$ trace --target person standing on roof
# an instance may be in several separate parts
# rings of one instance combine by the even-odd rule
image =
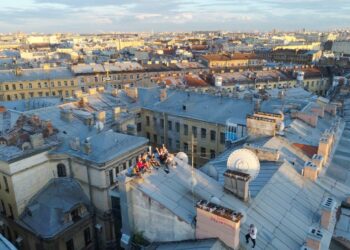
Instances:
[[[249,243],[249,239],[251,239],[253,243],[253,248],[254,248],[256,244],[257,228],[253,225],[255,224],[251,224],[249,229],[248,230],[248,234],[245,235],[247,245]]]

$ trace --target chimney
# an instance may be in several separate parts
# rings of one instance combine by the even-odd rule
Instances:
[[[335,219],[336,213],[336,202],[333,198],[329,197],[328,197],[322,202],[321,215],[321,227],[327,230],[328,230],[332,222],[335,222],[336,218]]]
[[[280,155],[278,150],[266,147],[260,146],[254,144],[246,143],[245,145],[244,143],[244,148],[248,149],[254,152],[258,157],[260,161],[278,161]]]
[[[322,136],[319,141],[318,151],[317,154],[322,156],[324,160],[324,165],[327,162],[329,153],[329,141],[327,137],[323,136]]]
[[[247,115],[247,123],[246,121],[248,133],[250,135],[258,135],[275,136],[276,132],[276,126],[277,128],[276,120],[274,119],[267,118],[258,116],[254,114],[255,115]]]
[[[321,250],[321,243],[323,236],[323,232],[320,230],[322,229],[312,228],[311,228],[308,233],[306,241],[306,245],[309,249],[316,250]]]
[[[88,102],[88,100],[86,96],[83,97],[82,96],[78,104],[80,108],[86,107],[85,106]]]
[[[313,163],[310,161],[306,161],[308,162],[305,162],[303,170],[303,176],[313,181],[316,181],[318,177],[319,171],[318,167]]]
[[[138,98],[138,89],[134,87],[128,87],[130,88],[126,88],[126,92],[127,96],[128,96],[136,101]]]
[[[323,163],[323,159],[322,155],[314,154],[312,158],[312,163],[317,166],[318,169],[322,169],[323,165],[324,161]]]
[[[80,90],[74,90],[74,97],[78,99],[82,97],[82,91]]]
[[[88,94],[91,95],[95,95],[97,93],[96,88],[89,88],[88,90]]]
[[[118,96],[118,89],[112,89],[111,93],[113,97],[114,95],[114,97]]]
[[[44,141],[43,136],[41,133],[37,133],[37,134],[30,135],[30,142],[32,146],[32,148],[34,148],[35,149],[40,147],[44,145]]]
[[[114,120],[117,120],[120,116],[121,112],[121,108],[119,107],[115,107],[114,110],[113,117],[114,115]]]
[[[244,173],[237,171],[227,169],[224,174],[224,188],[243,200],[244,202],[248,201],[249,191],[249,183],[251,178],[249,174]]]
[[[92,146],[90,140],[90,138],[86,138],[83,144],[83,153],[87,154],[87,155],[91,153],[92,151]]]
[[[104,111],[100,111],[96,113],[96,119],[99,121],[104,123],[106,119],[106,112]]]
[[[167,99],[167,92],[166,88],[162,89],[160,91],[160,100],[161,102]]]
[[[73,114],[72,110],[64,109],[63,109],[60,111],[60,115],[61,119],[69,122],[73,120]]]
[[[78,137],[76,137],[70,141],[70,148],[76,151],[79,151],[80,149],[80,141]]]
[[[196,220],[196,229],[195,233],[196,239],[219,238],[223,242],[229,247],[233,249],[238,249],[239,245],[240,222],[243,217],[241,213],[235,211],[221,206],[204,200],[197,201],[196,208],[197,215]]]
[[[101,86],[97,88],[97,92],[102,93],[104,93],[105,89],[103,86]]]

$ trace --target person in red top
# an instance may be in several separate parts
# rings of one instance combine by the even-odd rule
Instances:
[[[141,157],[138,157],[138,160],[136,164],[137,167],[140,172],[144,172],[143,171],[145,167],[145,165],[142,160]]]

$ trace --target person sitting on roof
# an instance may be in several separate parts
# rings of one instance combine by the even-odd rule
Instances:
[[[254,248],[256,243],[257,229],[254,225],[255,224],[251,224],[249,229],[248,230],[248,234],[245,235],[247,245],[249,243],[249,239],[251,239],[253,243],[252,249],[253,248]]]
[[[151,166],[157,169],[159,169],[157,168],[161,166],[160,165],[159,161],[157,161],[154,154],[153,153],[150,157],[149,162]]]
[[[143,173],[145,168],[145,165],[143,161],[142,160],[141,156],[139,156],[136,164],[137,168],[140,173]]]
[[[160,149],[156,148],[160,162],[160,163],[164,164],[166,159],[166,157],[164,153],[163,148],[158,148]]]

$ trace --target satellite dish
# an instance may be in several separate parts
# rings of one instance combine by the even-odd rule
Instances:
[[[176,155],[176,159],[177,158],[183,162],[187,164],[188,164],[189,160],[189,159],[186,153],[182,152],[178,152]]]
[[[254,180],[257,176],[260,170],[260,163],[258,158],[256,154],[250,150],[246,149],[238,149],[231,153],[227,161],[227,168],[233,170],[249,174],[251,176],[251,180]]]

